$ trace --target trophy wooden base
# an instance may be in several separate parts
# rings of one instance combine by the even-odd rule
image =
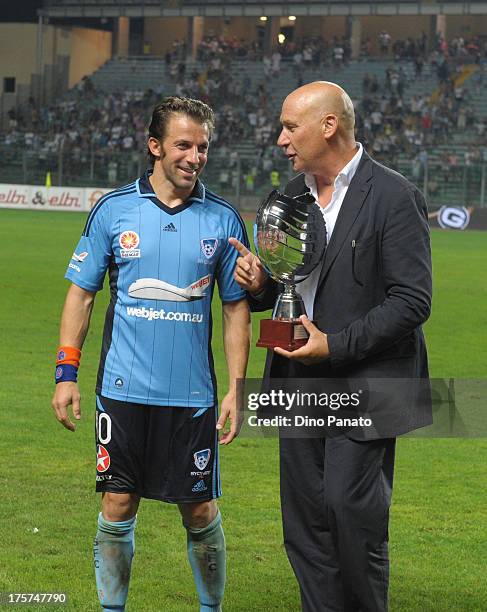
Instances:
[[[308,333],[302,324],[298,321],[288,321],[268,319],[260,320],[260,336],[256,346],[273,349],[277,346],[289,351],[293,351],[305,345],[308,339]]]

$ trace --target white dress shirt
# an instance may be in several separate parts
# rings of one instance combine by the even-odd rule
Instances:
[[[316,183],[315,179],[313,175],[305,174],[305,183],[310,189],[310,193],[315,199],[315,203],[320,209],[326,224],[327,244],[329,244],[336,221],[344,199],[351,181],[355,174],[363,152],[363,147],[361,143],[356,143],[358,147],[358,151],[343,169],[338,174],[334,182],[334,190],[330,202],[324,207],[319,204]],[[318,265],[308,278],[298,284],[297,289],[298,293],[302,296],[305,306],[307,315],[311,321],[313,317],[314,300],[322,266]]]

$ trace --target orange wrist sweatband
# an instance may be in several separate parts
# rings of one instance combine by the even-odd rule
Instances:
[[[81,350],[73,347],[67,346],[60,346],[58,349],[56,359],[56,365],[65,364],[69,364],[79,368],[79,366],[81,355]]]

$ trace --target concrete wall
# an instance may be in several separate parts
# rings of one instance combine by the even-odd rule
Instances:
[[[0,88],[0,107],[2,124],[9,110],[23,103],[31,96],[35,97],[39,95],[41,80],[38,73],[38,24],[24,23],[0,23]],[[65,32],[52,26],[43,26],[43,62],[44,66],[43,81],[46,86],[52,87],[64,82],[63,75],[66,66],[64,62],[58,61],[60,53],[66,53]],[[3,94],[3,77],[16,77],[16,90],[14,94]]]
[[[36,71],[37,65],[37,25],[24,23],[20,24],[0,23],[0,76],[3,84],[3,77],[8,76],[12,76],[16,78],[18,84],[30,84],[32,75]],[[44,38],[45,42],[52,34],[52,27],[47,27]]]
[[[59,27],[43,25],[42,63],[43,69],[42,76],[38,73],[39,65],[38,40],[38,25],[27,23],[0,23],[0,87],[3,87],[3,77],[16,77],[16,92],[12,94],[3,94],[0,88],[0,109],[2,122],[10,109],[25,102],[30,95],[40,99],[41,104],[48,102],[53,97],[62,95],[68,87],[75,85],[83,76],[90,74],[111,57],[111,33],[92,29]]]
[[[111,55],[112,41],[112,34],[106,31],[81,28],[73,28],[71,31],[71,45],[69,75],[69,87],[71,88],[85,76],[91,74],[103,64],[110,59]]]
[[[187,40],[188,30],[187,18],[182,17],[172,18],[146,18],[144,25],[144,41],[150,43],[151,54],[162,55],[172,48],[172,43],[176,40]],[[233,17],[226,23],[222,17],[204,17],[195,21],[195,29],[197,38],[214,35],[243,39],[248,42],[255,40],[257,35],[256,27],[263,24],[257,18]]]
[[[487,33],[487,15],[467,16],[447,16],[446,17],[446,36],[448,40],[460,36],[466,39],[470,38],[476,35],[482,35],[485,37]]]
[[[346,31],[346,17],[342,16],[331,16],[329,17],[299,17],[296,19],[294,36],[296,40],[298,40],[304,37],[319,36],[328,41],[332,40],[333,36],[342,37]]]
[[[191,44],[191,52],[193,56],[196,56],[197,49],[204,35],[204,17],[197,16],[193,18],[193,38]]]
[[[386,30],[391,36],[391,45],[398,39],[404,40],[408,38],[417,39],[421,37],[424,31],[428,36],[430,29],[430,16],[403,16],[399,18],[394,16],[383,16],[379,17],[367,16],[362,18],[362,41],[369,37],[371,40],[373,54],[378,54],[380,49],[378,40],[379,34],[382,30]]]
[[[70,57],[69,80],[69,87],[73,86],[84,76],[93,72],[111,57],[111,33],[105,31],[81,28],[60,28],[52,26],[43,26],[43,64],[47,72],[51,67],[65,62],[61,58]],[[38,67],[38,24],[0,24],[0,77],[11,76],[16,77],[18,85],[30,85],[33,77],[37,73]]]
[[[146,18],[144,22],[144,41],[150,43],[151,54],[158,55],[163,55],[172,48],[172,43],[177,40],[187,40],[187,35],[188,29],[187,22],[187,18],[183,17],[169,18]]]
[[[222,35],[229,38],[243,39],[247,42],[253,42],[256,38],[257,26],[264,25],[257,17],[234,17],[227,19],[226,23],[224,19],[215,17],[206,17],[204,20],[204,36],[215,35]]]

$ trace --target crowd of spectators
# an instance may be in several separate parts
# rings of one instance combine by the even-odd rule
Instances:
[[[362,84],[362,96],[360,100],[354,101],[357,111],[357,136],[373,154],[377,158],[387,160],[390,165],[395,163],[399,155],[414,160],[423,150],[449,141],[455,132],[463,132],[467,129],[472,129],[471,140],[476,143],[481,144],[485,129],[485,118],[476,116],[469,91],[466,87],[454,84],[453,80],[441,83],[435,95],[405,95],[409,82],[403,69],[387,69],[383,83],[379,82],[377,78],[365,73]]]
[[[233,179],[233,173],[243,173],[248,190],[258,181],[277,171],[281,158],[275,144],[279,130],[278,116],[280,103],[275,94],[276,84],[286,62],[286,79],[295,78],[294,87],[304,82],[304,71],[318,68],[328,61],[338,68],[349,61],[350,49],[347,40],[335,38],[327,46],[321,38],[306,39],[299,44],[286,43],[262,58],[264,80],[257,82],[248,73],[248,63],[238,60],[252,57],[258,50],[238,39],[204,38],[198,48],[198,63],[187,63],[184,41],[176,41],[165,60],[173,94],[200,98],[216,110],[216,126],[212,156],[228,160],[228,168],[220,170],[220,182]],[[357,137],[374,156],[394,166],[400,156],[423,162],[427,157],[425,151],[433,145],[448,141],[454,133],[469,130],[472,142],[483,142],[487,130],[485,118],[475,116],[470,89],[460,84],[455,85],[455,76],[460,67],[449,62],[449,56],[460,57],[466,48],[483,50],[477,41],[452,40],[445,48],[440,38],[436,49],[426,57],[424,36],[410,44],[392,40],[382,31],[381,50],[385,55],[391,50],[408,49],[406,58],[413,59],[415,68],[413,77],[398,57],[382,75],[364,73],[361,94],[354,101],[357,119]],[[135,161],[145,149],[146,131],[150,111],[167,89],[154,85],[154,89],[104,94],[98,92],[90,78],[86,77],[63,101],[38,108],[32,98],[21,108],[9,113],[8,124],[0,138],[4,150],[19,148],[33,152],[40,161],[58,153],[61,148],[72,166],[89,162],[94,157],[106,166],[121,153]],[[438,77],[436,95],[414,95],[409,92],[414,78],[422,78],[424,62],[430,62]],[[235,151],[235,144],[250,142],[253,154],[245,158],[242,167]],[[470,81],[475,92],[480,92],[484,84],[485,66],[482,62],[477,73]],[[472,151],[467,161],[474,163],[477,155]]]
[[[253,82],[249,74],[242,67],[246,64],[238,64],[239,70],[233,62],[236,57],[245,57],[256,50],[244,48],[243,43],[234,40],[231,46],[232,51],[228,53],[217,41],[204,39],[197,52],[200,57],[199,70],[194,70],[188,74],[185,67],[171,73],[174,81],[174,91],[176,95],[195,97],[207,103],[215,110],[216,126],[212,144],[212,155],[226,160],[226,167],[219,170],[218,179],[222,186],[227,180],[233,185],[238,173],[251,177],[246,183],[248,187],[268,175],[274,168],[278,154],[275,145],[277,127],[276,116],[277,101],[274,96],[272,83],[267,79],[280,76],[281,53],[276,49],[269,57],[263,56],[263,69],[265,80],[257,83]],[[255,152],[251,160],[244,160],[242,166],[235,149],[235,144],[246,141],[251,142]]]
[[[85,78],[67,100],[38,109],[31,98],[25,107],[9,112],[9,126],[3,138],[4,148],[20,149],[42,162],[61,152],[66,163],[65,171],[79,164],[89,163],[93,154],[98,162],[104,162],[106,167],[112,156],[117,153],[131,154],[134,160],[145,146],[147,119],[147,109],[160,98],[153,91],[114,93],[107,95],[99,95],[89,78]]]
[[[393,57],[395,61],[408,60],[417,62],[420,67],[425,63],[438,64],[444,59],[453,64],[472,63],[480,64],[483,60],[487,59],[487,42],[478,36],[467,39],[460,37],[456,37],[448,41],[438,33],[430,46],[427,34],[423,31],[418,38],[409,37],[405,39],[393,39],[387,31],[383,29],[378,36],[377,45],[381,57]],[[367,37],[361,43],[361,57],[367,58],[372,56],[373,44],[371,38]]]

